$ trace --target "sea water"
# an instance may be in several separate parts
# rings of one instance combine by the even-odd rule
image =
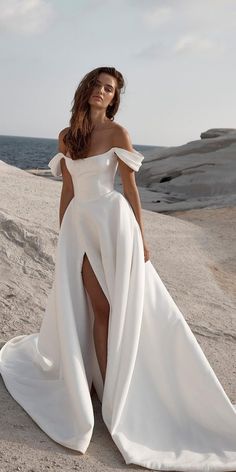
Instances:
[[[28,137],[8,136],[0,135],[0,160],[1,160],[9,164],[22,169],[48,169],[48,162],[58,151],[58,139],[42,138]],[[156,146],[138,145],[133,144],[134,148],[141,153],[150,150]]]

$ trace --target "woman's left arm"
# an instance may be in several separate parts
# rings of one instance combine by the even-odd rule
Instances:
[[[144,251],[145,263],[149,258],[149,250],[146,241],[145,242],[144,228],[141,211],[141,203],[138,189],[136,184],[135,177],[135,172],[127,166],[124,162],[119,160],[119,166],[124,192],[124,196],[129,202],[133,210],[135,216],[140,228],[142,236],[143,241]]]
[[[149,250],[147,244],[145,240],[144,230],[144,226],[142,220],[141,207],[141,203],[139,194],[135,178],[135,171],[131,168],[119,158],[118,163],[119,172],[121,177],[123,188],[125,198],[128,200],[133,210],[135,216],[140,228],[143,241],[145,262],[149,259]],[[117,146],[127,150],[133,153],[132,143],[128,132],[124,127],[120,127],[116,133],[115,141]]]

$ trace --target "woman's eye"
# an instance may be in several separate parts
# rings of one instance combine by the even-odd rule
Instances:
[[[112,90],[109,88],[105,87],[105,91],[109,93],[112,93]],[[97,87],[99,87],[101,85],[97,82],[95,82],[94,86]]]

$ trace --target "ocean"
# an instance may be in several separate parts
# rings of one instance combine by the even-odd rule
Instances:
[[[53,156],[58,152],[57,145],[58,147],[58,139],[40,138],[28,137],[8,136],[0,135],[0,160],[1,160],[9,164],[22,169],[48,169],[48,163]],[[151,149],[156,148],[156,146],[138,145],[133,144],[134,148],[141,152],[141,153]]]

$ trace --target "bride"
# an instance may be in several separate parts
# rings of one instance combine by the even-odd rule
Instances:
[[[91,128],[90,133],[72,136],[77,130],[79,112],[83,117],[82,101],[83,97],[81,93],[82,81],[75,94],[72,112],[71,128],[66,128],[59,133],[59,151],[66,155],[68,149],[72,159],[81,159],[103,154],[115,145],[133,152],[132,144],[127,130],[114,121],[114,115],[118,109],[120,98],[120,92],[124,84],[123,77],[116,71],[116,77],[102,71],[98,77],[90,76],[93,83],[93,90],[86,103],[86,107],[89,107],[89,119],[84,115],[83,127]],[[104,382],[105,376],[107,352],[107,345],[109,314],[110,308],[109,303],[97,279],[86,253],[85,252],[82,267],[82,277],[84,286],[90,298],[94,314],[94,339],[97,357]],[[139,225],[143,241],[144,261],[149,260],[149,251],[144,238],[144,232],[141,214],[141,207],[139,195],[134,176],[134,171],[118,157],[120,175],[122,179],[124,194],[132,207]],[[60,162],[63,181],[60,206],[60,226],[67,207],[74,195],[74,189],[72,177],[66,166],[65,158],[61,158]]]
[[[119,108],[124,82],[122,74],[113,67],[100,67],[91,71],[83,77],[75,93],[70,126],[60,131],[58,153],[50,159],[49,165],[53,175],[63,177],[59,212],[60,228],[57,245],[55,270],[52,288],[48,296],[43,322],[38,333],[20,335],[8,340],[0,352],[0,371],[8,391],[49,437],[62,445],[84,454],[89,447],[94,425],[94,416],[91,392],[93,386],[101,403],[102,417],[126,464],[137,464],[153,470],[192,471],[236,471],[236,412],[186,321],[158,274],[151,261],[142,223],[140,199],[135,181],[135,174],[141,167],[144,156],[133,148],[128,131],[113,120]],[[124,195],[114,189],[114,180],[118,169],[121,177]]]

